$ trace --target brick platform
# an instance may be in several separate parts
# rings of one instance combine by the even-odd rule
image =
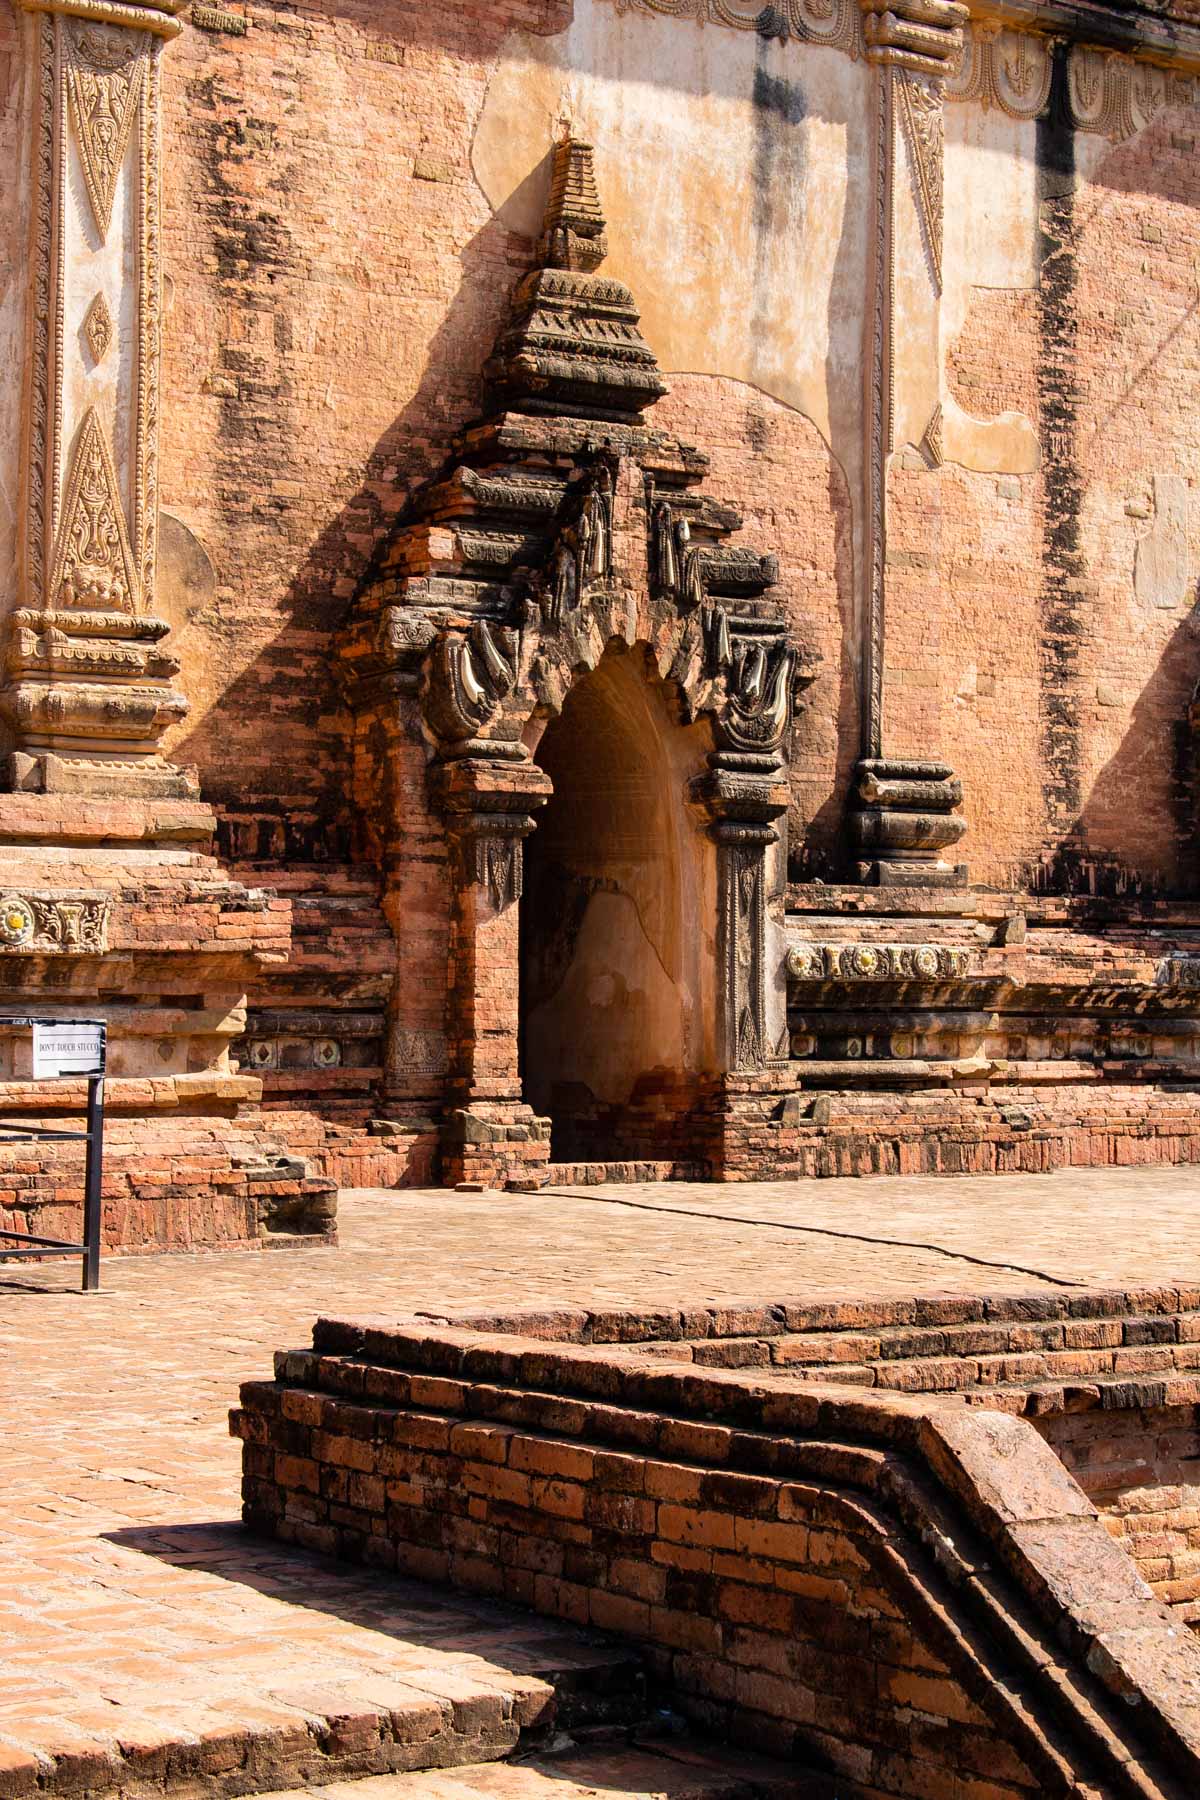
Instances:
[[[921,1400],[807,1386],[782,1370],[701,1371],[602,1344],[560,1341],[563,1320],[533,1314],[524,1335],[403,1323],[318,1320],[311,1350],[279,1354],[276,1381],[246,1383],[230,1426],[244,1444],[244,1516],[251,1528],[374,1566],[411,1572],[617,1632],[640,1644],[672,1703],[698,1727],[838,1776],[850,1800],[971,1793],[983,1800],[1049,1795],[1185,1794],[1200,1780],[1200,1645],[1177,1629],[1057,1458],[1024,1420],[964,1406],[956,1396]]]
[[[298,1684],[292,1643],[333,1683],[365,1661],[410,1684],[417,1670],[439,1692],[430,1631],[453,1661],[463,1612],[457,1601],[418,1616],[398,1592],[390,1622],[378,1609],[383,1576],[336,1571],[281,1588],[275,1550],[246,1540],[237,1525],[239,1448],[224,1435],[224,1415],[240,1381],[263,1374],[277,1345],[304,1343],[320,1310],[495,1309],[498,1298],[518,1308],[730,1305],[761,1289],[764,1269],[799,1302],[1072,1292],[1107,1284],[1151,1287],[1166,1272],[1200,1284],[1196,1177],[1189,1171],[1137,1170],[982,1180],[910,1179],[721,1188],[681,1186],[499,1198],[417,1191],[340,1197],[341,1246],[262,1257],[234,1253],[106,1260],[103,1291],[93,1302],[76,1293],[73,1267],[0,1265],[0,1421],[5,1447],[3,1510],[0,1514],[0,1741],[41,1748],[66,1744],[106,1758],[124,1726],[157,1708],[161,1719],[203,1718],[206,1731],[238,1733],[242,1751],[270,1734],[268,1693]],[[490,1650],[486,1636],[458,1642],[485,1683],[518,1672],[510,1658]],[[265,1769],[259,1776],[278,1788],[292,1777]]]

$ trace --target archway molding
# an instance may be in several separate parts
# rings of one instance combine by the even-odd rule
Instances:
[[[357,603],[342,648],[347,694],[356,715],[363,785],[384,796],[386,858],[400,887],[409,853],[428,860],[438,831],[449,873],[449,945],[444,1068],[440,1073],[443,1173],[451,1180],[502,1184],[548,1159],[548,1125],[522,1098],[518,1066],[519,908],[523,885],[523,845],[552,789],[534,754],[547,723],[614,645],[638,648],[670,695],[681,732],[705,720],[709,747],[675,802],[693,813],[714,849],[713,1078],[764,1071],[787,1053],[781,928],[787,742],[796,694],[815,676],[816,661],[795,638],[778,594],[778,561],[736,540],[740,515],[701,490],[708,459],[643,417],[665,390],[628,288],[597,272],[605,247],[588,146],[567,139],[558,146],[540,263],[516,289],[510,321],[485,368],[491,410],[457,440],[445,471],[414,499]],[[416,817],[416,757],[424,761],[428,820]]]

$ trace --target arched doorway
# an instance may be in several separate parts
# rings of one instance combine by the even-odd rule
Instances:
[[[536,759],[552,779],[554,791],[526,845],[525,890],[521,904],[520,1051],[524,1098],[552,1121],[551,1155],[555,1161],[671,1159],[686,1153],[687,1130],[707,1074],[716,1067],[716,863],[714,847],[688,797],[690,781],[702,770],[713,740],[708,722],[680,725],[669,692],[644,649],[612,645],[593,671],[578,681],[537,745]]]

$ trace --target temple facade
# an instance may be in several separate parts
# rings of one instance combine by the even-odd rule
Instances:
[[[1200,1158],[1200,395],[1200,16],[1190,0],[1144,6],[1071,0],[460,0],[180,6],[179,0],[0,0],[0,613],[0,1106],[46,1122],[79,1096],[32,1083],[25,1014],[109,1020],[108,1241],[134,1249],[331,1235],[336,1185],[526,1188],[557,1179],[1022,1170]],[[0,1223],[56,1231],[75,1203],[67,1151],[0,1158]]]

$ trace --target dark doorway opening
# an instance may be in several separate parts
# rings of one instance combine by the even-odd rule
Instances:
[[[702,1072],[712,1064],[712,983],[714,963],[715,878],[711,848],[687,796],[712,741],[707,725],[680,726],[668,690],[644,651],[614,646],[571,691],[560,715],[547,726],[536,753],[555,788],[525,849],[526,872],[521,911],[521,1070],[526,1100],[552,1121],[552,1157],[557,1162],[679,1158]]]

